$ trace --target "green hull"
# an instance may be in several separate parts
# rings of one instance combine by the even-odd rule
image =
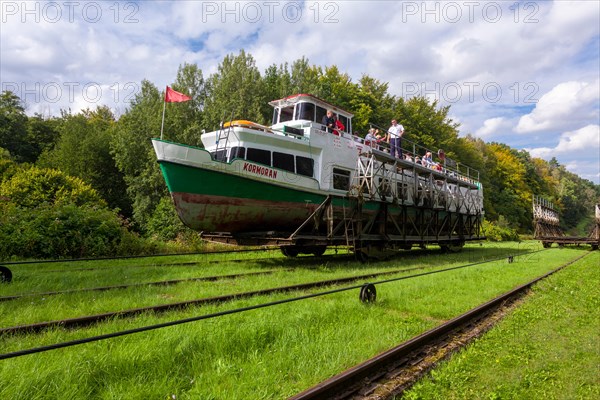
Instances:
[[[304,221],[327,198],[325,193],[313,193],[289,187],[284,187],[263,181],[250,179],[225,172],[198,168],[167,162],[161,162],[160,166],[174,201],[181,220],[190,228],[201,231],[218,232],[277,231],[287,231],[292,230]]]

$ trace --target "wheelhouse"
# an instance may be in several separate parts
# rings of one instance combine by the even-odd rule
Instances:
[[[277,126],[293,121],[297,121],[319,125],[326,114],[327,110],[332,110],[345,127],[345,133],[352,133],[352,120],[353,114],[345,110],[331,104],[310,94],[299,94],[272,101],[269,103],[274,109],[272,121],[272,125]]]

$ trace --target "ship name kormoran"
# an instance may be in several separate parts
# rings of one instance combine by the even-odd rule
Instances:
[[[269,168],[250,164],[246,162],[243,167],[243,171],[245,171],[262,176],[264,176],[275,179],[277,178],[277,171]]]

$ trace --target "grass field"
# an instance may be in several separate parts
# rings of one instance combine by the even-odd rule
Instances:
[[[371,305],[360,304],[356,290],[107,340],[0,361],[0,399],[262,399],[285,398],[424,331],[581,254],[581,249],[552,249],[519,257],[511,265],[504,260],[418,278],[377,285],[378,301]],[[231,256],[183,256],[150,260],[120,260],[95,262],[13,266],[14,282],[0,287],[0,296],[20,293],[79,288],[266,270],[276,270],[273,274],[212,282],[189,282],[166,286],[148,286],[102,292],[92,292],[28,298],[0,303],[1,327],[206,297],[392,269],[422,267],[426,270],[443,268],[540,248],[537,242],[468,246],[462,253],[449,255],[433,251],[412,251],[388,261],[362,265],[348,259],[320,261],[284,259],[273,253],[271,258],[241,263],[231,261]],[[147,313],[135,318],[115,319],[83,329],[69,330],[57,328],[36,334],[0,337],[0,353],[4,353],[267,302],[308,293],[298,292],[253,298],[159,314]],[[197,260],[199,265],[138,267],[149,262],[171,263]],[[100,269],[90,271],[48,272],[83,267]],[[212,257],[222,257],[215,264]]]
[[[487,334],[445,363],[405,395],[407,399],[600,399],[600,299],[600,252],[596,251],[577,263],[537,284],[523,305]]]

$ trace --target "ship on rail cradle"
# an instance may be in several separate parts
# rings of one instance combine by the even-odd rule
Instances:
[[[439,168],[432,168],[415,161],[416,156],[425,154],[428,149],[403,139],[403,158],[393,158],[381,144],[370,143],[351,134],[353,114],[309,94],[298,94],[268,103],[274,108],[272,126],[266,126],[244,120],[229,121],[216,130],[202,134],[203,148],[157,139],[152,140],[159,164],[179,216],[185,225],[199,232],[208,240],[245,245],[279,245],[286,256],[294,256],[300,253],[322,254],[329,245],[348,246],[362,260],[390,251],[438,243],[444,250],[457,251],[468,241],[482,240],[483,189],[479,181],[479,172],[445,157],[443,151],[439,150]],[[335,134],[327,131],[321,122],[327,110],[333,110],[346,129]]]

